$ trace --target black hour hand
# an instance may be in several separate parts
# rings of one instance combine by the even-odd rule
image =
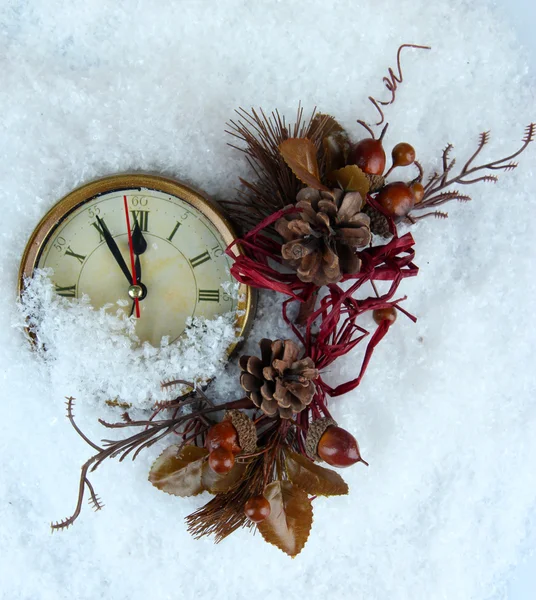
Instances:
[[[129,283],[132,284],[132,277],[129,269],[116,243],[107,226],[104,221],[98,216],[96,216],[96,220],[101,228],[104,239],[108,247],[117,263],[123,272]]]

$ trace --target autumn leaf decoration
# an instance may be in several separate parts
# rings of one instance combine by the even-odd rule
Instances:
[[[281,479],[274,480],[265,487],[263,494],[270,504],[271,509],[270,516],[256,526],[264,539],[292,557],[300,553],[308,539],[313,520],[312,499],[309,497],[343,495],[348,494],[348,486],[335,471],[320,466],[299,454],[285,449],[281,451],[284,464],[284,474]],[[188,445],[181,448],[177,445],[172,445],[166,449],[154,463],[149,474],[149,481],[157,488],[167,493],[179,496],[195,496],[206,490],[226,501],[229,495],[242,484],[244,475],[249,466],[257,470],[262,469],[263,461],[247,460],[236,463],[229,473],[222,475],[215,474],[207,463],[208,451],[193,445]],[[243,510],[243,503],[237,503],[237,514]]]

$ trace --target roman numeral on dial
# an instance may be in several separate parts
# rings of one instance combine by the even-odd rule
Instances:
[[[208,301],[219,302],[220,298],[220,294],[219,290],[207,290],[199,289],[198,294],[198,302],[204,301]]]
[[[177,221],[177,222],[170,235],[167,239],[170,243],[177,232],[180,226],[181,226],[181,222]]]
[[[76,295],[76,285],[69,286],[63,287],[56,285],[55,288],[56,293],[61,296],[66,297],[74,298]]]
[[[86,256],[78,254],[73,251],[70,246],[68,246],[65,252],[66,257],[67,256],[71,256],[75,258],[82,264]]]
[[[189,260],[190,263],[193,269],[208,261],[211,260],[211,257],[207,250],[205,252]]]
[[[149,211],[145,210],[130,210],[133,218],[132,229],[134,228],[136,222],[137,222],[142,232],[148,232],[148,225]]]

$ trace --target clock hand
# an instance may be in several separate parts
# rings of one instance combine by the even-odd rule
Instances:
[[[128,206],[127,196],[124,194],[124,206],[126,221],[129,247],[131,263],[132,273],[132,287],[137,286],[137,277],[134,254],[132,234],[130,226],[130,220]],[[136,318],[140,318],[139,298],[135,296],[134,301],[136,312]]]
[[[105,222],[97,215],[96,219],[101,228],[105,242],[112,254],[117,263],[125,275],[130,285],[132,282],[132,276],[118,247]]]
[[[138,222],[134,214],[135,225],[132,234],[132,242],[133,250],[136,256],[135,263],[135,271],[138,284],[143,287],[144,293],[140,299],[144,298],[146,294],[146,289],[141,282],[142,276],[140,255],[144,253],[147,249],[147,242],[144,237]],[[135,308],[135,301],[134,299],[131,310],[130,315],[131,317]]]

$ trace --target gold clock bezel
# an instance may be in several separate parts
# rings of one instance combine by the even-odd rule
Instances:
[[[235,240],[237,236],[231,223],[217,204],[202,193],[179,181],[155,175],[135,173],[114,175],[95,180],[79,187],[69,193],[57,202],[44,216],[34,230],[25,248],[21,262],[18,279],[18,295],[22,295],[25,280],[33,275],[45,246],[60,224],[74,211],[102,194],[129,189],[143,188],[173,195],[185,201],[204,215],[214,226],[227,246]],[[237,329],[237,338],[245,338],[250,328],[255,314],[256,302],[256,290],[244,284],[240,284],[236,323]],[[238,348],[239,340],[228,348],[228,357]],[[243,253],[238,245],[235,252]]]

